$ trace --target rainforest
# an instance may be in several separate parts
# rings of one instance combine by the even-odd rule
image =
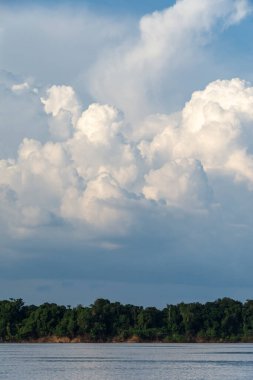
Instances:
[[[248,300],[244,303],[229,298],[225,298],[203,304],[197,302],[191,303],[180,303],[176,305],[168,305],[164,308],[135,306],[128,304],[124,305],[119,302],[112,302],[102,298],[96,300],[92,305],[88,306],[77,305],[76,307],[58,305],[54,303],[44,303],[40,306],[26,305],[22,299],[12,299],[0,301],[0,342],[50,342],[54,343],[83,342],[137,342],[173,342],[178,343],[189,342],[253,342],[253,300]]]

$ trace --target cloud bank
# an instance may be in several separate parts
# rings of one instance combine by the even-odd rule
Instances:
[[[251,192],[253,188],[253,163],[251,141],[252,137],[253,107],[253,87],[239,79],[213,81],[204,90],[193,93],[192,97],[172,123],[169,115],[153,115],[154,130],[145,137],[145,120],[142,124],[139,137],[130,139],[127,123],[122,113],[113,106],[93,103],[84,111],[72,88],[67,86],[54,86],[48,89],[46,97],[41,99],[45,113],[50,115],[49,127],[54,139],[43,144],[39,140],[25,138],[19,148],[17,159],[1,160],[1,193],[6,209],[11,201],[10,212],[14,210],[12,203],[14,198],[16,207],[15,221],[11,219],[9,225],[26,230],[51,222],[51,218],[58,218],[72,222],[79,220],[94,227],[116,231],[119,227],[127,233],[137,207],[152,208],[158,212],[162,209],[179,208],[188,212],[209,212],[214,207],[221,207],[213,186],[215,177],[227,178],[235,184],[240,182]],[[12,91],[27,91],[27,86],[19,85],[18,89],[12,86]],[[162,127],[157,129],[160,119],[162,119]]]
[[[195,91],[178,112],[156,113],[156,90],[163,81],[173,84],[180,73],[195,62],[194,58],[207,43],[215,31],[239,23],[250,11],[249,2],[242,0],[181,0],[168,9],[145,16],[140,20],[138,33],[120,47],[107,49],[89,72],[89,91],[96,101],[87,106],[73,86],[62,84],[36,86],[31,78],[24,80],[5,71],[1,72],[0,98],[2,119],[0,129],[3,140],[12,141],[11,150],[2,142],[0,166],[0,227],[3,238],[0,244],[3,277],[34,275],[34,278],[60,278],[114,281],[182,284],[208,286],[253,286],[250,273],[252,237],[253,145],[253,86],[240,78],[211,81],[203,90]],[[18,127],[20,133],[12,137],[12,131]],[[21,269],[9,273],[13,264]]]
[[[201,65],[210,66],[209,62],[203,62],[203,48],[210,40],[213,34],[217,33],[217,29],[226,28],[241,21],[251,11],[247,1],[215,0],[211,2],[207,0],[189,0],[185,1],[177,1],[175,5],[160,12],[155,12],[141,18],[137,35],[117,49],[107,52],[103,60],[99,62],[90,75],[90,89],[92,94],[104,102],[109,102],[124,110],[131,119],[156,111],[164,106],[170,107],[169,103],[173,103],[172,91],[178,92],[182,90],[178,78],[183,77],[193,71],[202,72]],[[162,94],[167,96],[165,104],[162,98]],[[169,92],[164,86],[169,87]]]

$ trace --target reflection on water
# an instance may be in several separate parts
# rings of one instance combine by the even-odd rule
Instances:
[[[23,380],[79,380],[83,379],[100,380],[151,379],[168,380],[207,380],[211,379],[226,380],[241,380],[253,380],[253,344],[129,344],[0,344],[0,379]]]

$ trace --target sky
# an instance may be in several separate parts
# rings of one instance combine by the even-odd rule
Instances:
[[[66,305],[89,304],[102,297],[125,303],[163,307],[167,304],[182,302],[204,302],[226,297],[244,300],[252,298],[253,236],[253,43],[250,37],[253,32],[253,3],[249,0],[180,0],[118,1],[114,0],[82,1],[29,1],[1,0],[0,5],[0,298],[23,298],[28,303],[55,302]]]
[[[17,6],[21,8],[24,6],[31,6],[31,5],[51,7],[58,7],[63,5],[71,8],[76,7],[80,9],[80,7],[91,8],[96,12],[106,12],[112,14],[122,12],[131,14],[135,17],[141,16],[145,13],[153,12],[156,10],[161,10],[175,3],[175,0],[143,0],[139,1],[131,0],[20,0],[1,0],[1,4],[9,6]]]

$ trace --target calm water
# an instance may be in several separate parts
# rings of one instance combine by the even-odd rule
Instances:
[[[0,379],[23,380],[78,380],[82,379],[97,380],[117,379],[122,380],[154,379],[159,380],[167,379],[184,380],[206,380],[210,379],[225,380],[253,379],[253,344],[224,344],[220,345],[212,344],[200,344],[196,345],[190,344],[104,344],[0,344]]]

